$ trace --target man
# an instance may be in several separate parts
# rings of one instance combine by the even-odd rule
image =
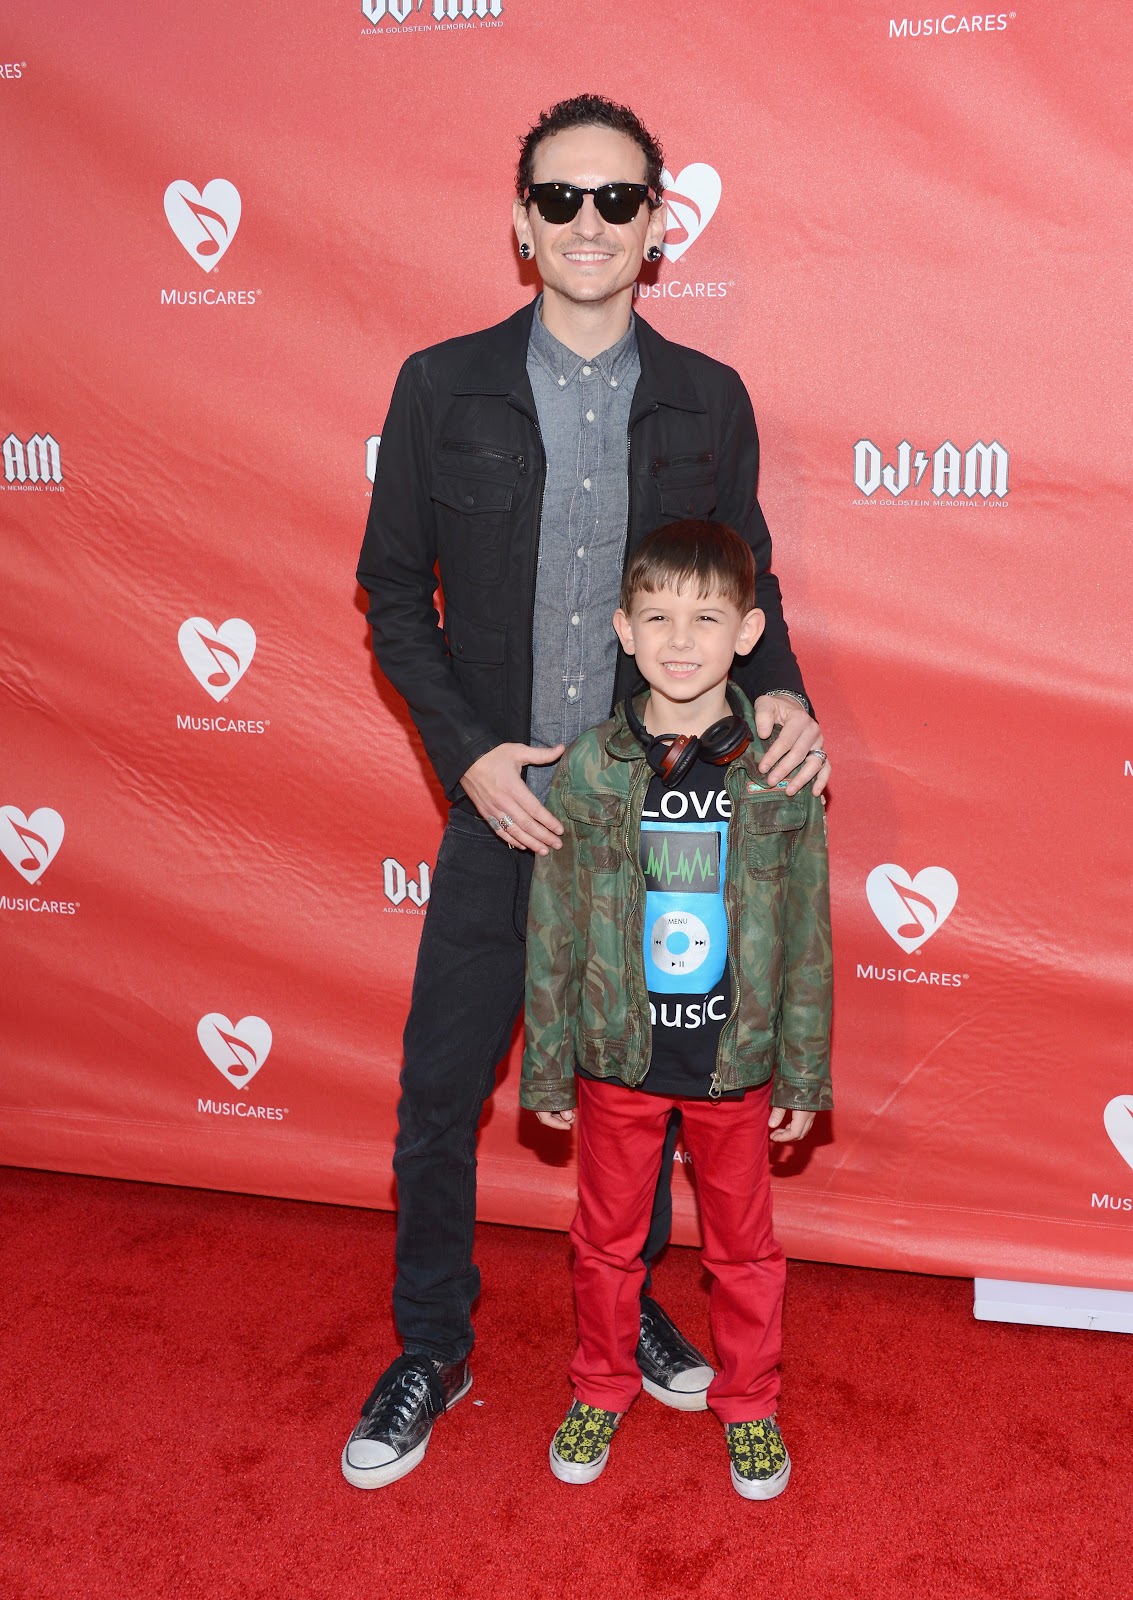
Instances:
[[[438,856],[406,1024],[395,1162],[399,1199],[394,1309],[405,1352],[380,1377],[342,1454],[343,1475],[359,1488],[391,1484],[421,1462],[434,1420],[470,1389],[471,1311],[480,1283],[472,1258],[476,1125],[523,1000],[525,919],[533,856],[559,847],[560,826],[543,804],[556,762],[570,741],[603,719],[636,682],[632,663],[619,653],[611,623],[626,555],[655,526],[692,516],[728,522],[753,546],[766,635],[735,676],[754,701],[761,735],[783,726],[763,763],[771,781],[822,788],[829,774],[784,622],[767,529],[756,500],[758,445],[750,401],[736,372],[660,337],[632,312],[633,288],[645,257],[658,260],[665,229],[661,149],[632,112],[596,96],[579,96],[545,112],[523,141],[512,218],[521,256],[534,260],[544,284],[541,297],[500,325],[417,353],[404,365],[391,400],[357,576],[370,595],[374,650],[381,668],[406,701],[452,807]],[[638,1355],[649,1392],[679,1409],[703,1408],[713,1369],[646,1294]],[[670,1166],[665,1161],[646,1256],[650,1261],[668,1236]],[[438,574],[444,598],[443,624],[433,603]]]

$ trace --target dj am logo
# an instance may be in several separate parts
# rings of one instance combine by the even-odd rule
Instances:
[[[0,850],[15,869],[29,884],[36,884],[56,857],[64,836],[64,820],[57,811],[46,807],[39,808],[28,817],[18,807],[6,805],[0,808]]]
[[[361,0],[361,12],[369,26],[362,32],[371,33],[383,31],[420,32],[447,31],[454,28],[466,28],[502,26],[503,0]]]
[[[52,434],[35,434],[24,442],[12,431],[3,441],[2,447],[4,479],[7,486],[30,488],[54,488],[63,484],[63,475],[60,447]]]
[[[365,469],[367,478],[372,486],[375,478],[377,462],[381,441],[381,435],[372,435],[366,441]]]
[[[266,1061],[272,1046],[272,1031],[265,1019],[252,1015],[246,1016],[234,1024],[222,1013],[209,1013],[201,1018],[197,1026],[197,1037],[204,1053],[221,1074],[237,1089],[246,1089]]]
[[[889,19],[888,34],[889,39],[963,35],[980,35],[1004,31],[1016,17],[1015,10],[1008,13],[986,14],[963,14],[949,13],[936,17]]]
[[[854,485],[868,501],[881,489],[894,501],[903,496],[910,487],[932,492],[933,500],[911,497],[910,503],[923,504],[958,502],[1004,502],[1009,491],[1009,454],[998,441],[976,441],[964,453],[948,439],[938,446],[931,456],[904,439],[897,445],[895,462],[886,462],[878,445],[863,437],[854,446]],[[931,477],[924,482],[931,463]]]
[[[418,861],[416,878],[409,877],[407,871],[397,859],[391,856],[383,859],[383,890],[390,907],[411,914],[420,914],[428,902],[431,888],[431,869],[426,861]]]
[[[936,933],[949,917],[957,902],[958,886],[956,878],[947,869],[937,866],[925,867],[913,878],[903,867],[893,864],[884,864],[873,869],[866,881],[867,900],[877,919],[888,934],[907,954],[915,951]]]

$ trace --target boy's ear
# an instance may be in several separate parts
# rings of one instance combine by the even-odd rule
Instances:
[[[743,618],[737,638],[735,653],[741,655],[747,655],[753,648],[764,631],[766,617],[760,608],[752,608]]]
[[[622,648],[626,655],[631,656],[635,654],[632,626],[628,617],[620,606],[613,615],[613,625],[619,639]],[[762,617],[762,613],[758,614]]]

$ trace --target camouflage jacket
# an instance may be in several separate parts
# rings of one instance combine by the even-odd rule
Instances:
[[[651,1029],[643,950],[645,882],[639,863],[640,817],[652,773],[620,707],[615,716],[580,737],[563,758],[546,805],[564,825],[563,847],[535,861],[527,931],[526,1042],[520,1091],[521,1106],[555,1112],[575,1105],[575,1062],[591,1074],[638,1085],[651,1064]],[[767,787],[757,765],[766,747],[756,734],[749,749],[726,768],[725,785],[732,802],[724,876],[732,1005],[720,1034],[713,1091],[762,1085],[774,1076],[772,1104],[786,1109],[830,1109],[829,1045],[832,969],[824,802],[807,787],[794,797]]]

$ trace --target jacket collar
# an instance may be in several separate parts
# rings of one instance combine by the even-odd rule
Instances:
[[[457,395],[498,395],[522,401],[526,409],[533,409],[533,398],[526,367],[529,340],[535,306],[533,301],[477,339],[474,353],[458,379],[453,391]],[[688,370],[681,348],[661,336],[635,312],[635,319],[641,374],[634,394],[631,422],[662,404],[678,410],[704,413],[707,409]]]
[[[641,744],[630,729],[625,715],[624,702],[619,702],[615,711],[610,730],[605,739],[605,747],[608,754],[619,760],[645,759]],[[766,787],[763,778],[758,771],[758,764],[767,747],[755,729],[752,704],[733,680],[731,686],[741,704],[744,717],[752,734],[752,742],[736,761],[760,787]],[[634,709],[642,720],[649,694],[643,690],[633,696]]]

